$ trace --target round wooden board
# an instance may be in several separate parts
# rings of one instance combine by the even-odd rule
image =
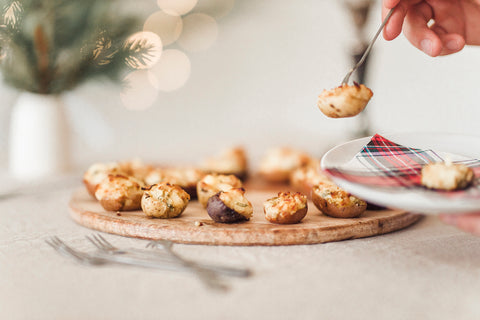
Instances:
[[[263,202],[272,197],[280,190],[288,190],[287,186],[266,186],[257,185],[248,187],[245,195],[251,202],[254,208],[254,213],[251,221],[235,224],[220,224],[212,221],[203,207],[196,201],[191,201],[185,211],[180,217],[172,219],[151,219],[146,217],[142,211],[133,211],[113,212],[105,211],[98,202],[83,189],[76,191],[73,195],[69,205],[72,218],[79,224],[89,228],[105,232],[124,236],[155,240],[164,239],[180,243],[216,245],[239,245],[243,246],[262,245],[285,245],[312,244],[374,236],[402,229],[414,223],[420,219],[421,215],[395,210],[366,211],[361,217],[353,219],[338,219],[325,216],[309,201],[308,205],[309,209],[306,217],[299,224],[287,225],[272,224],[265,220],[263,210]]]

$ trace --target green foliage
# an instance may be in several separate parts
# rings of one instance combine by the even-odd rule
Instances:
[[[128,37],[142,28],[137,16],[124,12],[121,1],[114,0],[0,0],[0,8],[2,15],[0,19],[0,69],[6,83],[21,90],[39,93],[58,93],[69,90],[87,80],[102,76],[118,82],[126,71],[143,66],[151,55],[152,45],[142,41],[127,41]]]

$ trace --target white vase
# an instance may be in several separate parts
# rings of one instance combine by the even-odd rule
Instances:
[[[37,94],[23,91],[19,96],[17,101],[13,108],[11,117],[9,141],[9,171],[16,179],[27,180],[37,179],[52,175],[63,173],[69,169],[69,144],[68,126],[62,99],[56,95]]]

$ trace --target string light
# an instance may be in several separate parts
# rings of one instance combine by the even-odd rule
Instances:
[[[182,88],[191,76],[191,63],[189,58],[182,50],[172,49],[164,50],[165,47],[176,43],[183,49],[190,52],[197,52],[204,51],[211,47],[218,37],[218,26],[215,18],[220,18],[230,12],[234,5],[234,0],[202,0],[198,4],[198,0],[156,0],[160,10],[153,13],[145,21],[143,31],[132,36],[128,41],[146,41],[154,44],[153,56],[147,61],[126,61],[139,69],[127,75],[124,80],[127,84],[120,94],[121,99],[126,108],[132,110],[144,110],[152,106],[158,96],[158,91],[169,92]],[[195,8],[205,13],[189,13]]]

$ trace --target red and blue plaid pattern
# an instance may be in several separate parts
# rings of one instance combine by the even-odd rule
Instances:
[[[377,134],[370,141],[352,160],[353,164],[343,166],[334,168],[326,168],[325,172],[334,177],[337,177],[352,182],[371,186],[386,187],[417,188],[423,188],[421,185],[421,169],[425,164],[433,162],[446,161],[439,154],[430,149],[421,149],[411,148],[397,144]],[[455,163],[462,163],[472,168],[477,179],[473,186],[466,190],[459,192],[455,192],[458,196],[462,192],[465,196],[472,197],[480,197],[480,184],[477,182],[480,175],[480,160],[476,159],[468,159],[459,161],[452,161]]]

